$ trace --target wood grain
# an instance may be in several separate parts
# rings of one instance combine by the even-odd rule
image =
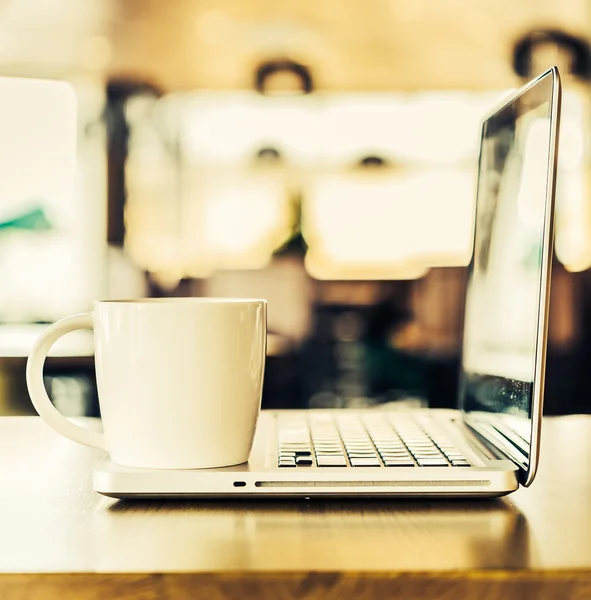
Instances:
[[[506,499],[477,501],[342,500],[152,501],[116,501],[100,497],[91,490],[91,469],[101,453],[62,439],[37,418],[0,418],[0,574],[0,599],[139,598],[369,598],[505,599],[590,598],[591,590],[591,417],[565,417],[546,419],[540,472],[531,489],[522,489]]]
[[[591,594],[591,584],[588,577],[575,573],[567,573],[536,580],[521,574],[514,576],[494,572],[477,578],[463,574],[434,575],[427,573],[393,575],[377,574],[331,573],[298,574],[284,573],[255,575],[232,574],[221,577],[215,574],[104,575],[100,577],[88,574],[58,575],[5,575],[0,578],[0,593],[3,600],[20,600],[24,598],[39,600],[68,600],[116,598],[120,600],[197,600],[202,598],[209,600],[273,600],[291,598],[310,600],[320,599],[327,600],[402,598],[406,600],[505,600],[513,598],[521,600],[588,600]]]

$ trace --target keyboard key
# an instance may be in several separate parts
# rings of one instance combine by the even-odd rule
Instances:
[[[310,442],[294,444],[292,443],[286,443],[280,442],[279,444],[280,448],[287,450],[306,450],[310,448]]]
[[[335,457],[343,456],[346,454],[343,452],[327,452],[323,451],[321,452],[317,452],[316,454],[317,458],[318,456]]]
[[[346,467],[347,463],[344,456],[338,457],[334,457],[319,456],[317,459],[317,463],[319,467]]]
[[[413,457],[418,461],[442,461],[446,463],[448,462],[446,458],[441,455],[432,455],[414,454]]]
[[[351,458],[350,460],[352,467],[380,467],[381,465],[379,459],[375,458]]]
[[[439,426],[427,415],[376,414],[327,414],[299,416],[286,416],[278,419],[279,463],[285,466],[299,465],[304,466],[348,466],[347,456],[352,466],[382,466],[382,462],[387,466],[470,466],[470,462],[446,436],[444,428]]]
[[[407,460],[413,462],[413,458],[409,455],[408,454],[394,455],[382,454],[381,457],[384,460],[393,460],[391,461],[400,460]]]
[[[351,452],[348,456],[350,460],[357,459],[370,459],[379,461],[379,460],[378,456],[374,453],[375,454],[363,454],[355,453],[351,454]]]

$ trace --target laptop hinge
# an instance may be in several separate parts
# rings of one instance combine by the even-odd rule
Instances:
[[[464,414],[464,422],[477,437],[486,445],[488,449],[499,457],[508,459],[521,469],[526,471],[529,463],[529,458],[524,452],[522,448],[520,448],[498,429],[491,424],[481,419],[471,419],[469,415]]]

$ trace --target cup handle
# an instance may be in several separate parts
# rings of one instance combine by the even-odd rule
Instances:
[[[53,344],[62,336],[77,329],[93,329],[93,313],[86,313],[62,319],[49,327],[37,340],[34,345],[27,361],[26,374],[27,385],[30,397],[35,408],[41,417],[56,431],[66,437],[78,443],[105,450],[104,434],[85,429],[76,425],[64,417],[55,407],[47,395],[43,379],[43,369],[46,357]]]

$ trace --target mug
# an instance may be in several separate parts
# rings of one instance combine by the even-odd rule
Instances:
[[[250,455],[261,402],[266,350],[266,301],[255,299],[205,298],[166,298],[95,302],[93,312],[65,318],[50,326],[37,340],[28,359],[26,374],[28,390],[33,404],[40,416],[59,433],[77,442],[108,451],[113,462],[122,466],[157,469],[187,469],[220,467],[245,463]],[[62,416],[49,399],[43,383],[43,366],[50,347],[64,334],[82,328],[94,328],[95,364],[103,433],[84,429]]]

